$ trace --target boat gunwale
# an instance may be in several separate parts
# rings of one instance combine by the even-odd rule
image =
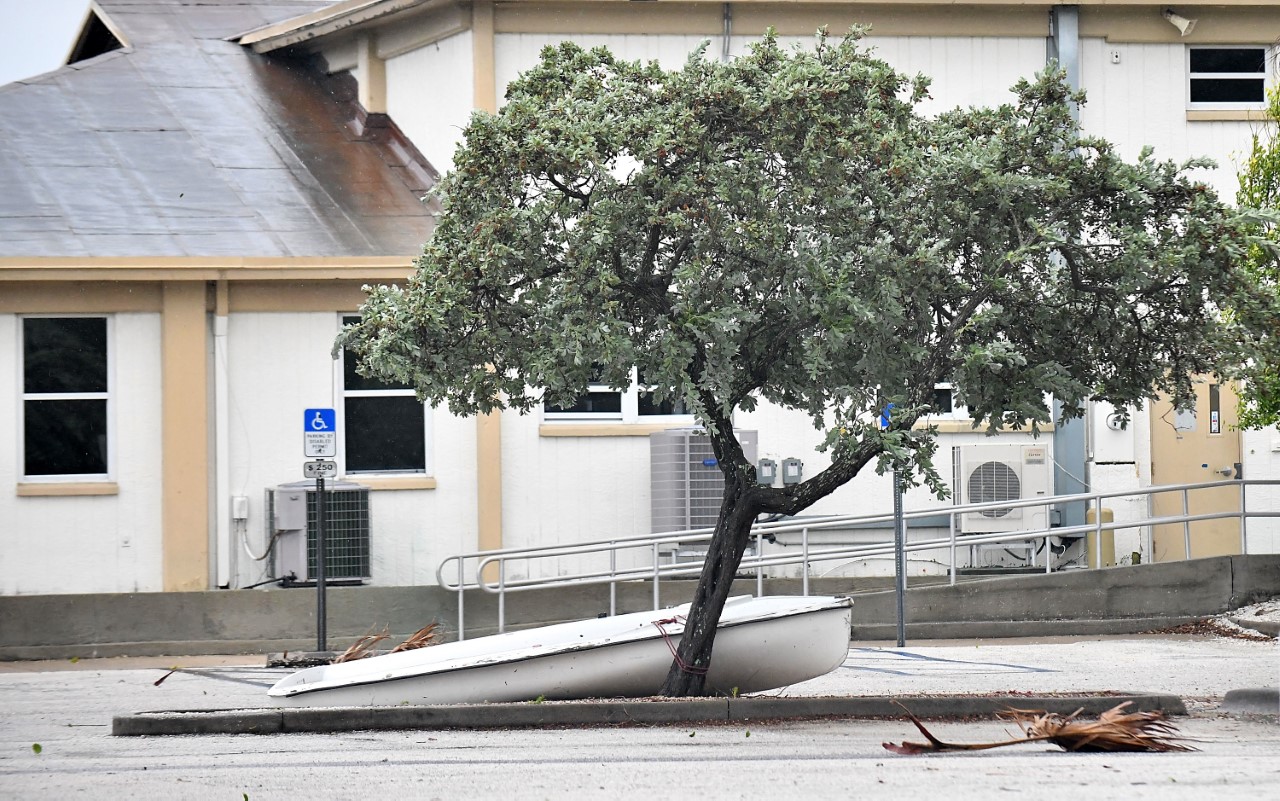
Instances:
[[[544,651],[515,657],[495,659],[481,663],[442,666],[432,669],[361,679],[347,679],[316,682],[288,687],[280,692],[275,691],[280,683],[302,672],[290,674],[268,690],[268,696],[287,699],[313,693],[395,682],[429,676],[441,676],[459,672],[518,664],[540,659],[656,640],[665,634],[669,637],[681,637],[684,632],[684,623],[679,623],[679,632],[664,631],[640,625],[626,637],[569,644]],[[745,619],[723,622],[716,629],[728,629],[785,618],[852,608],[852,599],[844,596],[827,596],[835,600],[827,603],[811,605],[805,608],[769,612]],[[682,607],[673,607],[660,612],[674,612]],[[756,600],[747,595],[742,598]],[[650,622],[659,622],[662,617]],[[814,596],[800,596],[808,599]]]

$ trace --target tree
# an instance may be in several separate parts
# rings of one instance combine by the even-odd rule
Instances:
[[[1046,398],[1108,400],[1121,409],[1161,389],[1184,401],[1192,395],[1191,375],[1213,369],[1236,334],[1215,308],[1248,296],[1252,286],[1236,265],[1245,241],[1243,221],[1178,167],[1149,157],[1127,165],[1101,140],[1081,137],[1070,115],[1073,98],[1060,73],[1018,84],[1013,104],[925,118],[915,112],[928,81],[904,76],[862,50],[857,29],[837,43],[820,34],[812,50],[785,51],[770,33],[744,57],[718,64],[695,52],[681,70],[670,72],[567,43],[543,51],[541,63],[512,84],[500,114],[475,114],[440,193],[444,211],[407,287],[372,288],[360,322],[341,336],[369,372],[415,385],[421,397],[463,414],[571,403],[601,369],[604,381],[624,388],[634,364],[659,397],[681,399],[705,427],[726,480],[721,510],[664,694],[699,695],[723,604],[758,514],[798,514],[873,463],[882,471],[893,465],[941,495],[947,490],[932,466],[934,431],[915,425],[928,410],[936,382],[951,381],[976,418],[992,428],[1049,422]],[[800,485],[760,487],[733,430],[733,413],[764,401],[804,412],[824,434],[832,464]],[[878,414],[892,402],[891,423],[882,431]],[[1064,414],[1078,417],[1083,401],[1070,400]]]
[[[1280,214],[1280,120],[1280,87],[1272,87],[1268,94],[1267,112],[1268,122],[1253,136],[1249,155],[1239,176],[1240,181],[1237,202],[1241,207],[1267,210]],[[1242,376],[1246,379],[1241,391],[1240,425],[1245,428],[1260,428],[1280,424],[1280,358],[1253,353],[1253,360]],[[1262,285],[1274,291],[1280,291],[1280,260],[1276,257],[1280,246],[1280,227],[1274,218],[1257,220],[1253,231],[1260,237],[1246,252],[1245,267]],[[1275,340],[1280,340],[1280,319],[1276,319],[1269,333],[1270,344],[1275,348]]]

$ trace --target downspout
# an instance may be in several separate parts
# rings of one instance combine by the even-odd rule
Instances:
[[[228,349],[228,282],[223,278],[216,282],[214,325],[214,426],[215,498],[216,587],[225,589],[230,587],[233,570],[233,552],[231,530],[229,406]]]
[[[1090,491],[1092,480],[1089,469],[1093,455],[1091,451],[1093,402],[1086,400],[1083,418],[1062,423],[1060,419],[1062,404],[1056,398],[1054,404],[1055,427],[1053,436],[1054,452],[1054,494],[1072,494]],[[1047,62],[1054,62],[1065,71],[1067,81],[1072,91],[1078,91],[1081,86],[1079,7],[1074,5],[1060,5],[1050,9],[1050,34],[1047,44]],[[1059,505],[1059,524],[1063,526],[1084,525],[1087,504],[1083,501]],[[1071,109],[1073,119],[1079,124],[1079,106],[1073,103]]]
[[[733,27],[732,8],[732,3],[725,2],[723,5],[723,31],[721,61],[726,64],[730,61],[731,55],[731,39]]]

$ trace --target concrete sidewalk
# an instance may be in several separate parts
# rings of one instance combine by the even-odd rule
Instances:
[[[84,698],[103,698],[117,734],[320,732],[391,729],[546,727],[630,723],[670,724],[699,721],[782,720],[821,717],[860,718],[903,717],[900,703],[919,716],[939,718],[986,716],[1013,707],[1096,714],[1126,699],[1143,709],[1160,709],[1170,714],[1234,712],[1268,714],[1280,713],[1280,647],[1275,643],[1219,637],[1154,635],[1134,637],[1052,638],[984,641],[924,641],[899,649],[891,643],[853,643],[847,661],[830,674],[780,690],[740,699],[644,699],[361,709],[275,708],[265,690],[290,670],[265,667],[264,657],[131,658],[0,664],[0,695],[10,695],[28,687]]]

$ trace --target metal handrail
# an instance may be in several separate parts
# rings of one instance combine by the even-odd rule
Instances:
[[[1174,524],[1184,525],[1184,558],[1190,558],[1190,524],[1199,521],[1232,518],[1240,519],[1241,552],[1247,552],[1246,519],[1280,517],[1280,511],[1250,511],[1247,507],[1247,486],[1280,486],[1280,479],[1234,480],[1157,486],[1131,490],[1069,494],[1032,499],[915,510],[902,514],[906,520],[948,516],[948,536],[908,542],[903,549],[908,552],[949,548],[949,583],[956,583],[956,549],[978,545],[1045,540],[1049,537],[1095,535],[1097,565],[1102,565],[1102,531]],[[660,550],[663,545],[710,542],[714,529],[706,528],[656,534],[616,537],[573,544],[478,551],[451,556],[442,561],[435,574],[440,587],[458,593],[458,637],[464,638],[464,594],[467,589],[478,589],[498,595],[498,631],[505,629],[505,594],[555,586],[582,586],[606,584],[610,585],[610,615],[616,614],[616,587],[621,581],[652,580],[654,609],[660,608],[660,579],[696,575],[703,569],[700,561],[661,563]],[[828,572],[852,561],[894,553],[893,542],[813,548],[808,535],[828,529],[893,522],[893,514],[863,514],[760,523],[752,527],[756,553],[743,557],[738,569],[756,572],[757,594],[763,594],[764,568],[802,564],[802,594],[807,595],[812,562],[837,562]],[[967,534],[957,533],[958,516],[985,511],[1040,507],[1085,501],[1095,508],[1094,522],[1081,525],[991,533]],[[1172,492],[1181,493],[1183,514],[1119,521],[1102,521],[1103,501],[1113,498],[1151,496]],[[508,562],[582,555],[609,552],[609,569],[561,574],[545,578],[507,578]],[[1240,494],[1240,511],[1189,514],[1189,495],[1191,491],[1238,486]],[[763,554],[762,543],[767,536],[793,532],[801,534],[801,553]],[[653,554],[649,565],[618,568],[617,551],[644,548]],[[1052,572],[1052,549],[1041,548],[1045,554],[1045,573]],[[471,580],[467,580],[466,564],[474,562]],[[446,572],[456,572],[456,583],[445,578]]]

